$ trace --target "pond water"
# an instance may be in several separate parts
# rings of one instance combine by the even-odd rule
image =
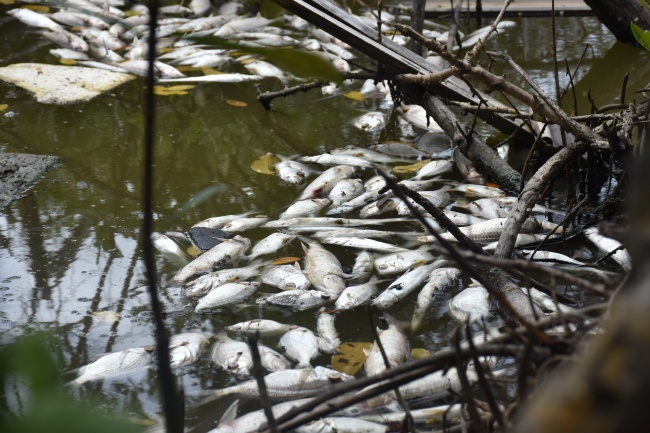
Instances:
[[[1,114],[0,151],[55,155],[64,159],[60,167],[53,169],[28,195],[0,212],[0,347],[33,330],[47,330],[58,341],[53,349],[64,371],[80,367],[101,354],[154,343],[140,245],[143,117],[143,79],[137,79],[89,102],[64,106],[37,104],[29,94],[6,84],[0,84],[0,102],[10,106]],[[273,111],[265,111],[256,100],[256,84],[200,84],[183,96],[158,97],[155,146],[155,230],[184,230],[207,217],[253,211],[275,217],[295,199],[302,187],[284,184],[279,178],[251,171],[250,163],[267,152],[289,156],[299,154],[314,155],[333,148],[348,145],[360,146],[403,138],[394,113],[389,113],[388,128],[375,136],[357,130],[349,123],[353,117],[378,108],[377,101],[355,101],[341,96],[325,97],[317,90],[273,101]],[[594,18],[558,18],[558,57],[575,67],[586,43],[590,45],[576,80],[582,115],[587,111],[586,95],[589,90],[600,105],[618,101],[623,73],[630,72],[629,93],[645,86],[650,79],[647,70],[648,54],[619,44]],[[491,49],[507,51],[546,90],[554,89],[550,19],[515,19],[517,26],[495,37]],[[263,316],[259,308],[226,309],[214,314],[193,313],[194,302],[181,296],[180,288],[168,284],[178,267],[159,257],[158,274],[167,323],[172,334],[195,329],[217,333],[223,326]],[[152,372],[85,385],[78,390],[79,398],[95,397],[110,409],[137,417],[159,412],[158,387]],[[53,47],[36,32],[6,15],[4,7],[0,11],[0,65],[24,62],[56,63],[47,50]],[[435,350],[446,345],[455,323],[445,314],[447,294],[437,299],[424,330],[412,338],[412,346]],[[186,393],[222,386],[235,380],[213,367],[208,355],[196,364],[183,369],[181,377]],[[371,341],[367,315],[364,309],[337,316],[342,341]],[[315,313],[264,309],[263,317],[315,328]],[[189,424],[210,428],[228,404],[230,399],[190,413]],[[413,302],[405,302],[392,311],[398,318],[409,319]],[[355,256],[349,251],[333,248],[347,267]],[[302,256],[301,246],[295,241],[281,254]],[[208,189],[217,191],[199,204],[185,206]],[[270,80],[258,86],[263,90],[282,88],[280,81]],[[249,237],[259,239],[269,232],[255,230]],[[247,102],[245,107],[230,106],[226,100]],[[324,366],[330,362],[325,355],[316,361]],[[480,132],[486,136],[492,131],[483,125]]]

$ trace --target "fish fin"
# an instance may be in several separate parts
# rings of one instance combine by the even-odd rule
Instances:
[[[217,427],[223,424],[232,422],[236,418],[238,409],[239,399],[237,399],[226,409],[221,417],[218,422]]]

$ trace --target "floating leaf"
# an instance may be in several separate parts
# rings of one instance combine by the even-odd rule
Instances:
[[[290,257],[282,257],[274,260],[269,264],[274,265],[279,265],[297,262],[301,260],[301,258],[297,257],[292,257],[288,256]]]
[[[372,343],[368,342],[349,342],[341,344],[338,348],[338,353],[332,356],[331,366],[334,370],[351,375],[354,375],[362,368],[367,356],[364,350],[367,351],[372,347]]]
[[[60,59],[59,62],[64,65],[71,66],[77,65],[77,61],[74,59]]]
[[[7,104],[0,104],[0,112],[1,112],[7,109],[10,106]]]
[[[16,1],[14,0],[0,0],[0,4],[6,5],[10,5],[15,4]]]
[[[110,311],[96,311],[89,314],[98,321],[101,322],[111,323],[116,321],[121,317],[118,313]]]
[[[25,5],[20,8],[28,9],[32,10],[32,11],[46,14],[50,12],[50,8],[48,6],[40,5]]]
[[[648,51],[650,51],[650,31],[646,30],[643,30],[638,26],[631,22],[631,30],[635,38],[640,45]]]
[[[345,97],[354,100],[359,101],[363,101],[364,99],[364,94],[358,91],[350,91],[342,95]]]
[[[255,160],[251,165],[250,168],[254,171],[258,173],[265,174],[270,174],[272,175],[276,173],[275,165],[282,161],[274,154],[270,152]]]
[[[248,104],[244,102],[240,101],[227,99],[226,102],[228,104],[235,107],[246,107]]]
[[[188,255],[189,255],[192,257],[198,257],[200,254],[201,256],[201,251],[199,251],[196,247],[192,246],[189,246],[186,251]]]
[[[202,68],[192,66],[184,65],[179,65],[181,66],[176,66],[176,69],[182,72],[194,72],[202,70],[200,69]]]
[[[201,67],[200,69],[203,74],[206,75],[211,75],[224,74],[224,72],[218,70],[211,67]]]
[[[492,182],[486,182],[486,186],[492,187],[495,188],[499,188],[501,187],[497,184]]]
[[[159,96],[182,95],[186,95],[188,94],[187,90],[194,88],[196,86],[190,85],[179,85],[173,86],[168,87],[164,86],[154,86],[154,94]]]
[[[391,171],[395,174],[401,174],[412,173],[417,171],[425,165],[429,163],[431,161],[429,160],[424,160],[414,164],[394,167]]]
[[[412,359],[420,359],[425,358],[431,356],[431,352],[429,350],[422,348],[412,348],[411,351],[411,355]]]

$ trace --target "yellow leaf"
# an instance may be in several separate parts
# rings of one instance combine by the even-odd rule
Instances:
[[[400,166],[394,167],[391,171],[395,174],[402,174],[415,172],[425,165],[431,161],[429,160],[424,160],[417,163],[409,165],[404,166]]]
[[[257,59],[250,57],[246,57],[248,58],[245,58],[238,61],[243,65],[249,64],[250,63],[256,60]]]
[[[170,91],[184,91],[192,89],[197,86],[193,85],[176,85],[174,86],[165,87]]]
[[[359,101],[363,101],[364,99],[364,94],[360,92],[356,91],[351,91],[344,94],[342,95],[345,97],[354,100]]]
[[[224,74],[224,72],[218,70],[211,67],[201,67],[200,69],[203,74],[205,75],[209,75]]]
[[[200,254],[201,256],[201,251],[199,251],[196,247],[192,246],[189,246],[186,251],[188,255],[189,255],[192,257],[198,257]]]
[[[422,348],[412,348],[411,351],[411,355],[412,359],[420,359],[425,358],[431,356],[431,352],[429,350]]]
[[[170,47],[166,47],[164,48],[160,48],[162,49],[158,50],[159,54],[167,53],[172,52],[177,48]]]
[[[235,107],[246,107],[248,104],[244,102],[240,101],[227,99],[226,102],[228,104]]]
[[[279,265],[297,262],[301,260],[299,257],[282,257],[272,261],[270,264],[273,265]]]
[[[124,13],[125,17],[139,16],[142,15],[138,12],[134,10],[125,10]]]
[[[181,66],[176,66],[176,69],[182,72],[191,72],[200,71],[201,69],[197,67],[184,65],[179,65]]]
[[[194,86],[174,86],[170,87],[160,86],[154,86],[153,90],[155,95],[163,96],[178,95],[186,95],[189,93],[183,90],[187,88],[191,88]]]
[[[341,344],[338,348],[338,353],[332,356],[331,368],[340,372],[351,375],[355,375],[362,367],[367,357],[365,351],[369,351],[373,344],[369,342],[349,342]]]
[[[61,64],[70,66],[77,65],[77,61],[73,59],[60,59],[59,61]]]
[[[9,107],[8,104],[0,104],[0,112],[1,112],[5,110]]]
[[[0,4],[9,5],[11,5],[15,3],[17,1],[13,0],[0,0]]]
[[[255,160],[250,166],[253,171],[263,174],[275,174],[275,165],[281,161],[277,156],[270,152]]]
[[[29,9],[33,11],[46,14],[50,12],[50,8],[48,6],[40,5],[25,5],[21,8]]]

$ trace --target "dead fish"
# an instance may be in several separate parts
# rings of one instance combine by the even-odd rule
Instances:
[[[348,178],[354,174],[356,168],[346,165],[342,165],[340,166],[336,166],[326,170],[309,184],[297,199],[298,201],[313,198],[317,198],[326,197],[337,183],[342,180]]]
[[[212,5],[211,4],[210,0],[191,0],[189,4],[189,8],[193,11],[194,15],[198,16],[202,16],[206,14],[210,9]]]
[[[413,179],[414,180],[424,179],[428,178],[451,171],[453,165],[453,161],[443,160],[433,160],[425,165],[419,169]]]
[[[205,334],[197,332],[189,332],[173,335],[170,339],[169,345],[170,363],[171,368],[177,368],[194,363],[202,356],[208,341],[208,338]]]
[[[164,254],[174,258],[177,263],[184,265],[188,262],[189,257],[187,255],[180,247],[177,243],[167,236],[163,234],[154,231],[151,235],[153,246],[159,251]]]
[[[284,212],[280,214],[280,218],[292,218],[313,215],[331,204],[331,200],[327,198],[316,198],[312,199],[301,200],[293,204]]]
[[[362,251],[357,254],[352,270],[349,275],[348,282],[353,282],[359,284],[367,282],[370,278],[372,274],[374,267],[374,255],[367,251]]]
[[[460,184],[452,188],[453,190],[461,192],[470,197],[497,198],[505,196],[505,192],[500,189],[484,185],[466,184]]]
[[[423,284],[431,272],[435,267],[439,266],[438,261],[428,265],[423,265],[409,270],[388,286],[389,287],[373,300],[373,305],[380,309],[384,310],[389,308],[396,303],[403,299]]]
[[[430,157],[428,153],[416,149],[412,143],[396,142],[387,142],[369,146],[370,149],[374,150],[387,155],[403,158],[421,159]]]
[[[81,52],[66,48],[60,48],[56,49],[50,49],[49,52],[55,56],[60,59],[69,60],[88,60],[89,58],[87,54],[83,52]]]
[[[287,159],[285,159],[274,166],[279,177],[286,182],[295,184],[302,183],[307,178],[313,174],[313,170],[306,165],[300,162]]]
[[[236,332],[250,333],[254,333],[258,332],[262,335],[280,335],[286,333],[293,325],[284,324],[273,320],[263,319],[255,319],[248,321],[239,323],[225,327],[225,329]]]
[[[227,36],[238,33],[250,31],[267,25],[273,22],[273,21],[263,17],[259,14],[253,17],[234,19],[220,27],[214,34],[214,36],[221,37]]]
[[[242,218],[235,220],[231,221],[223,226],[221,229],[225,232],[230,233],[235,233],[242,232],[253,229],[259,227],[270,220],[266,217],[257,216],[259,217]]]
[[[385,433],[390,430],[387,425],[376,422],[368,421],[353,417],[326,417],[301,426],[295,429],[297,433]]]
[[[433,260],[433,256],[425,249],[420,248],[421,249],[406,252],[382,256],[375,259],[375,268],[380,275],[385,275],[403,272],[410,268],[414,267]]]
[[[80,368],[78,378],[68,383],[71,385],[80,385],[89,381],[101,380],[116,377],[143,370],[152,365],[153,361],[154,348],[150,346],[148,347],[131,348],[122,351],[108,354],[101,357],[92,363]]]
[[[343,272],[341,264],[334,254],[333,254],[314,241],[307,247],[303,246],[305,253],[305,274],[316,288],[335,298],[345,289],[345,283],[343,279]]]
[[[238,400],[236,400],[234,405],[229,408],[219,422],[216,428],[212,429],[207,433],[252,433],[256,432],[264,426],[268,421],[267,417],[263,409],[250,412],[238,418],[235,419]],[[306,403],[311,399],[306,398],[280,403],[272,406],[271,410],[276,418],[286,413],[290,410]]]
[[[49,31],[42,32],[42,35],[59,46],[81,52],[88,52],[89,46],[85,40],[78,36],[72,33],[62,30],[57,31]]]
[[[253,246],[247,259],[252,260],[259,256],[278,252],[279,250],[287,245],[296,238],[296,234],[289,232],[276,232],[259,241]]]
[[[262,264],[255,264],[245,267],[219,270],[202,276],[184,285],[183,295],[187,297],[198,297],[206,295],[210,291],[224,284],[250,279],[259,275],[259,270]]]
[[[258,59],[253,59],[244,63],[244,68],[253,74],[264,77],[277,78],[284,83],[288,82],[289,76],[284,71],[272,64]]]
[[[618,249],[622,247],[621,243],[611,238],[606,237],[600,234],[597,227],[591,227],[584,230],[584,233],[588,240],[594,244],[603,254],[608,254],[617,249],[619,250],[610,256],[615,261],[627,272],[631,271],[632,263],[631,258],[628,252],[624,249]]]
[[[446,267],[433,270],[430,274],[429,280],[421,290],[418,295],[414,312],[410,328],[414,331],[418,329],[425,315],[429,308],[436,293],[453,285],[461,277],[461,271],[456,268]]]
[[[321,237],[320,240],[323,244],[336,245],[342,247],[374,251],[387,254],[390,253],[397,253],[409,251],[408,249],[384,242],[357,237],[347,236],[336,236]]]
[[[353,126],[363,131],[370,132],[375,132],[384,129],[386,125],[385,120],[385,115],[381,112],[371,112],[362,115],[356,118],[352,122]]]
[[[508,218],[498,218],[491,220],[482,222],[463,227],[459,227],[459,230],[472,240],[481,243],[488,243],[499,239]],[[529,218],[524,221],[520,231],[524,234],[532,234],[538,232],[540,228],[539,223],[533,218]],[[417,239],[422,242],[435,242],[434,236],[421,236]],[[443,233],[439,236],[448,241],[455,242],[455,237],[449,233]]]
[[[271,266],[262,276],[262,282],[282,290],[292,289],[307,290],[311,285],[310,280],[303,274],[301,270],[292,265]]]
[[[286,370],[292,368],[292,363],[288,360],[280,353],[266,346],[259,344],[258,349],[260,354],[260,358],[261,364],[265,369],[272,372]]]
[[[351,200],[364,192],[364,188],[361,179],[343,179],[334,186],[328,197],[330,199],[333,206],[338,206],[343,203]]]
[[[323,353],[331,354],[336,353],[341,343],[341,341],[335,327],[335,315],[331,314],[323,307],[319,311],[317,318],[317,327],[318,339],[317,339],[319,350]]]
[[[474,163],[470,160],[462,153],[457,146],[453,151],[453,160],[460,173],[464,176],[466,181],[471,183],[484,184],[485,180],[476,170]]]
[[[391,163],[402,162],[402,158],[394,158],[376,151],[369,149],[352,146],[348,146],[344,148],[337,148],[330,151],[331,154],[337,154],[354,156],[362,158],[368,161],[380,164],[386,164]],[[380,175],[379,178],[384,179]]]
[[[374,168],[375,164],[360,157],[350,155],[334,154],[326,154],[328,153],[314,156],[302,156],[298,158],[304,162],[310,162],[325,165],[342,165],[365,168]]]
[[[384,349],[390,367],[395,367],[403,363],[406,359],[409,352],[408,345],[408,341],[404,333],[402,332],[396,319],[385,313],[384,316],[388,324],[388,328],[384,330],[377,329],[379,339]],[[364,370],[368,376],[375,375],[383,371],[387,368],[377,342],[374,342],[370,350],[367,351],[367,357],[364,363]]]
[[[224,370],[239,375],[249,375],[250,371],[253,366],[253,360],[251,350],[247,343],[231,339],[225,335],[219,334],[214,337],[215,341],[212,352],[211,357],[215,365]]]
[[[355,308],[366,303],[373,295],[377,293],[377,279],[374,275],[369,281],[363,284],[355,285],[346,287],[346,288],[336,300],[335,304],[336,310],[347,310]]]
[[[302,368],[311,367],[310,361],[319,355],[319,348],[317,339],[313,332],[306,328],[296,326],[285,333],[281,338],[278,344],[280,348],[284,350],[287,357],[298,363],[295,368]]]
[[[409,123],[421,129],[439,133],[444,133],[444,131],[431,117],[427,116],[425,109],[419,105],[407,105],[401,104],[401,106],[396,108],[396,111]]]
[[[201,298],[195,308],[195,312],[208,309],[212,309],[242,302],[256,292],[260,285],[258,282],[249,282],[241,281],[243,282],[229,283],[220,286],[215,290],[210,291],[208,294]]]
[[[176,79],[185,77],[186,76],[175,68],[160,61],[154,61],[154,77],[161,79]],[[146,76],[148,71],[148,61],[143,59],[133,59],[115,65],[137,75]]]
[[[221,228],[228,223],[235,220],[246,217],[254,212],[251,211],[240,214],[226,215],[225,216],[211,217],[193,225],[192,227]]]
[[[268,304],[286,307],[299,311],[319,307],[333,300],[331,296],[318,290],[302,290],[296,289],[294,290],[287,290],[283,292],[271,295],[258,299],[256,303],[264,304]]]
[[[219,268],[236,261],[250,248],[251,243],[249,239],[237,235],[232,239],[227,239],[201,255],[185,266],[177,273],[173,280],[177,282],[183,282],[192,276],[199,273],[209,272],[216,268]]]
[[[58,24],[51,19],[41,14],[26,8],[19,8],[8,10],[7,13],[25,24],[30,26],[48,29],[56,32],[64,30],[62,26]]]
[[[463,321],[469,320],[471,321],[478,320],[489,317],[489,294],[485,287],[479,286],[470,286],[452,298],[449,302],[449,311],[452,316],[458,320]]]
[[[438,208],[444,207],[450,201],[450,197],[448,193],[442,189],[437,191],[421,191],[419,192],[422,197]],[[404,201],[400,201],[395,209],[398,214],[403,216],[412,215],[411,211]],[[423,207],[418,204],[408,196],[407,201],[422,214],[427,214]]]
[[[174,83],[197,82],[209,82],[230,83],[234,83],[263,80],[265,77],[257,75],[252,75],[237,73],[227,73],[225,74],[217,74],[179,78],[173,78],[161,77],[157,82],[164,83]]]

